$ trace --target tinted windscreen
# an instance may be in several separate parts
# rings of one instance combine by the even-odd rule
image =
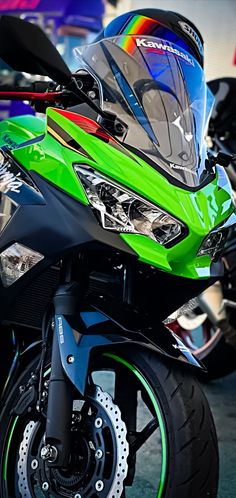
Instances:
[[[181,182],[193,187],[197,186],[207,179],[209,174],[205,167],[206,157],[206,147],[204,141],[204,133],[208,117],[206,110],[209,106],[207,99],[208,94],[203,71],[197,61],[183,49],[175,45],[157,38],[149,37],[145,38],[125,35],[104,40],[92,45],[76,49],[81,61],[100,79],[102,90],[103,108],[116,114],[128,125],[128,130],[124,140],[129,145],[139,149],[156,163],[157,167],[161,168]]]

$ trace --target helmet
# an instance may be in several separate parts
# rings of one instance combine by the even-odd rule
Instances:
[[[174,43],[184,49],[195,57],[202,67],[204,62],[203,55],[203,39],[200,33],[194,24],[183,16],[175,12],[148,8],[146,9],[140,9],[129,12],[119,16],[108,24],[108,25],[98,36],[95,41],[120,35],[143,35],[161,38],[167,41]]]

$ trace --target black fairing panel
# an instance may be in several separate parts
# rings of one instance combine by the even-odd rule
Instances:
[[[0,298],[1,302],[0,319],[4,319],[5,313],[9,306],[24,289],[28,285],[47,268],[73,252],[83,250],[97,252],[110,250],[122,252],[131,258],[137,256],[128,245],[116,234],[105,231],[99,224],[90,207],[83,204],[69,196],[43,179],[39,174],[31,173],[32,177],[45,200],[45,204],[35,205],[21,205],[1,234],[0,243],[0,252],[16,242],[32,249],[44,255],[44,259],[11,286],[5,289],[0,281]]]
[[[9,323],[15,323],[14,315],[17,303],[24,309],[23,314],[28,312],[28,308],[35,309],[35,302],[40,303],[43,299],[46,292],[43,285],[39,286],[40,291],[34,301],[24,308],[22,303],[31,300],[31,294],[35,295],[34,283],[37,283],[39,276],[51,267],[69,255],[82,251],[87,254],[91,253],[95,267],[98,260],[106,265],[107,255],[119,253],[122,257],[130,262],[134,273],[134,289],[135,302],[143,312],[144,320],[143,326],[147,327],[148,321],[145,317],[146,312],[152,321],[162,320],[189,299],[203,291],[211,282],[204,280],[193,280],[169,275],[157,269],[150,269],[148,265],[139,262],[136,254],[122,239],[118,234],[104,230],[99,224],[95,215],[90,207],[79,202],[45,180],[39,175],[32,171],[31,176],[42,195],[44,203],[33,205],[21,205],[1,234],[0,243],[0,252],[16,242],[32,249],[42,254],[45,258],[10,287],[4,288],[0,280],[0,321],[5,320]],[[130,310],[126,313],[122,302],[111,297],[110,301],[103,300],[102,308],[106,313],[107,307],[112,311],[112,315],[119,320],[123,316],[126,327],[131,319],[134,327],[135,313]],[[26,323],[21,318],[20,323]],[[16,313],[19,317],[19,308]]]

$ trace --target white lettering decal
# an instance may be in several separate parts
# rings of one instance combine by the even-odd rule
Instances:
[[[61,317],[58,317],[58,328],[60,340],[60,343],[63,344],[64,342],[64,333],[62,319]]]
[[[179,21],[179,24],[182,30],[191,37],[192,40],[194,41],[198,48],[201,54],[203,53],[203,46],[201,41],[199,37],[193,28],[187,23],[183,21]]]
[[[173,164],[175,163],[170,163],[170,165],[171,169],[180,170],[186,171],[187,172],[193,175],[197,176],[197,173],[186,167],[179,165]]]
[[[20,193],[20,188],[23,184],[21,180],[16,177],[20,177],[20,173],[19,172],[16,176],[12,173],[8,169],[10,165],[9,163],[0,166],[0,191],[5,194],[10,191],[17,193]]]
[[[155,48],[165,52],[166,51],[171,53],[180,57],[193,66],[194,66],[194,60],[189,57],[189,55],[179,51],[179,50],[169,45],[148,40],[144,38],[136,38],[136,41],[137,47],[151,48]]]

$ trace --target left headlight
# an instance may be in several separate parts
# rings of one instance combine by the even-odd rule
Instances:
[[[173,217],[163,210],[138,196],[95,171],[88,167],[77,165],[73,166],[84,188],[89,201],[92,206],[97,212],[102,225],[104,229],[126,233],[133,233],[145,235],[167,247],[172,245],[173,241],[182,237],[186,230],[184,225]]]

